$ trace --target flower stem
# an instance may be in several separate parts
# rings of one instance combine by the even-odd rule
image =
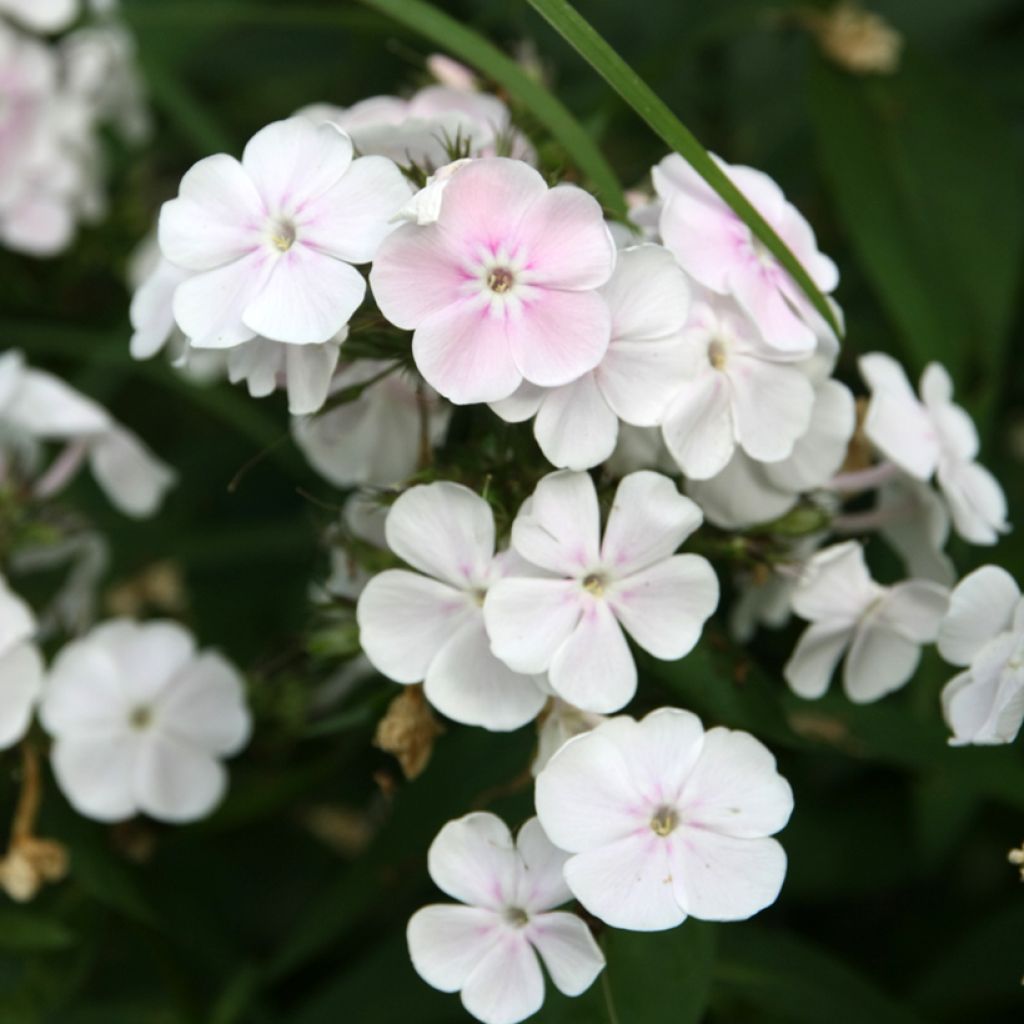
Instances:
[[[845,492],[857,492],[875,489],[898,475],[900,469],[892,462],[882,462],[863,470],[838,474],[830,480],[826,486],[830,490]]]
[[[35,747],[27,740],[22,743],[22,754],[23,774],[21,790],[11,828],[11,846],[15,845],[17,841],[31,838],[34,834],[35,825],[41,801],[41,782],[38,753]]]
[[[621,1024],[616,1010],[613,995],[611,989],[607,967],[601,974],[601,987],[606,1006],[609,1024]]]

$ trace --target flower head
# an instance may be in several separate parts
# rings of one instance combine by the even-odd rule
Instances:
[[[79,813],[101,821],[120,821],[140,812],[168,822],[192,821],[208,814],[223,796],[227,781],[220,759],[240,751],[249,736],[250,716],[244,701],[243,682],[235,668],[216,652],[197,653],[193,637],[177,623],[155,621],[142,624],[115,619],[92,629],[87,635],[66,645],[58,654],[47,680],[41,711],[42,724],[53,737],[52,762],[59,786]]]
[[[816,698],[825,693],[839,659],[846,653],[843,681],[846,695],[856,703],[872,702],[901,687],[911,678],[919,662],[922,644],[934,642],[948,603],[947,588],[927,580],[909,580],[888,588],[877,583],[869,575],[861,545],[851,540],[820,551],[809,560],[793,595],[793,610],[809,622],[783,672],[792,690],[804,698]]]
[[[718,727],[705,732],[698,716],[683,710],[663,707],[639,721],[620,715],[569,742],[552,759],[536,779],[536,805],[540,822],[555,844],[572,854],[563,871],[571,892],[589,911],[613,927],[653,932],[677,926],[687,917],[724,921],[748,918],[775,901],[785,876],[786,857],[779,843],[770,837],[785,826],[793,807],[792,789],[778,773],[773,755],[750,734]]]
[[[718,583],[710,564],[701,556],[674,553],[701,522],[700,510],[665,476],[645,470],[628,475],[620,482],[602,539],[598,501],[593,481],[587,474],[564,471],[545,476],[518,514],[512,529],[512,545],[517,554],[550,575],[538,578],[511,576],[494,584],[484,604],[484,614],[494,653],[516,671],[535,673],[547,671],[555,693],[581,709],[607,713],[623,707],[635,693],[637,673],[623,630],[653,656],[672,661],[690,652],[718,601]]]
[[[489,157],[465,164],[447,180],[437,221],[426,225],[403,224],[383,243],[369,277],[381,312],[396,326],[414,330],[413,354],[420,373],[439,393],[460,405],[508,398],[524,380],[543,387],[567,384],[598,365],[608,346],[612,326],[607,304],[597,290],[611,277],[616,251],[596,200],[575,186],[548,187],[539,173],[521,161]]]
[[[389,548],[418,572],[401,569],[387,570],[372,578],[359,597],[357,612],[362,647],[370,662],[387,677],[404,684],[423,681],[425,694],[434,707],[454,720],[499,731],[517,728],[536,716],[547,697],[534,678],[510,669],[491,653],[482,608],[487,592],[515,565],[507,552],[496,555],[494,517],[486,501],[466,488],[448,481],[413,487],[398,498],[388,514],[385,531]]]
[[[572,897],[561,874],[566,855],[552,845],[535,817],[522,826],[514,843],[506,824],[490,813],[473,813],[445,825],[429,849],[428,867],[435,884],[462,905],[440,904],[422,908],[410,920],[406,934],[413,965],[422,978],[434,987],[447,992],[460,991],[464,1008],[484,1024],[515,1024],[537,1012],[543,1003],[544,985],[538,955],[557,989],[574,997],[588,989],[603,968],[605,959],[584,922],[572,913],[554,911]]]
[[[192,167],[181,182],[178,197],[163,205],[158,234],[164,257],[193,275],[174,292],[174,314],[178,325],[196,347],[229,348],[258,336],[292,344],[320,344],[336,336],[363,300],[366,282],[352,265],[370,261],[392,226],[390,219],[412,192],[397,166],[381,156],[353,158],[352,142],[344,132],[327,122],[318,126],[301,117],[267,125],[248,142],[240,162],[224,153],[205,158]]]

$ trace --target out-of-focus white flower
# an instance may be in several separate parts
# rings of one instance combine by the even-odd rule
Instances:
[[[902,474],[879,487],[874,511],[879,523],[879,533],[904,561],[908,576],[920,579],[929,579],[946,586],[952,586],[957,577],[952,560],[944,551],[950,533],[950,517],[946,504],[931,486]]]
[[[698,716],[680,709],[662,708],[639,721],[620,715],[569,742],[551,760],[536,780],[536,808],[542,826],[556,846],[573,854],[565,864],[564,874],[570,890],[588,911],[614,927],[640,931],[658,931],[678,926],[688,916],[705,920],[729,921],[749,918],[775,901],[786,873],[786,856],[780,844],[770,837],[785,826],[794,807],[791,786],[778,774],[772,753],[750,734],[718,727],[705,731]]]
[[[843,687],[850,700],[860,704],[874,701],[903,686],[911,678],[919,662],[922,644],[933,643],[948,605],[948,589],[932,581],[909,580],[887,588],[875,582],[869,574],[861,545],[851,540],[822,550],[809,560],[793,595],[793,611],[811,623],[801,636],[783,672],[794,693],[809,699],[823,696],[840,659],[845,652]]]
[[[209,814],[222,797],[228,781],[221,759],[238,752],[249,738],[250,722],[242,680],[235,668],[216,652],[197,652],[192,635],[175,623],[115,620],[96,627],[84,637],[67,644],[56,657],[45,686],[40,719],[54,739],[51,757],[58,784],[77,811],[99,821],[119,821],[141,812],[167,822],[189,822]]]
[[[0,0],[0,15],[7,16],[25,28],[35,32],[48,33],[57,32],[67,27],[78,16],[80,9],[80,0]]]
[[[364,493],[356,492],[345,501],[341,517],[343,529],[358,541],[383,551],[387,549],[385,529],[388,508]],[[332,547],[331,556],[331,572],[324,585],[330,594],[350,600],[355,601],[371,577],[346,551]]]
[[[551,390],[525,383],[509,398],[491,405],[496,413],[511,423],[535,417],[534,432],[543,454],[557,467],[584,470],[605,461],[613,453],[619,433],[619,420],[639,427],[660,425],[667,407],[682,384],[691,359],[681,341],[689,309],[688,279],[669,252],[659,246],[647,245],[621,250],[611,279],[601,290],[611,313],[611,338],[607,352],[597,367],[569,384]]]
[[[1024,599],[1014,579],[1002,568],[989,565],[978,569],[963,579],[952,592],[948,612],[939,629],[938,651],[951,664],[967,668],[948,683],[941,694],[945,719],[953,732],[951,744],[1005,744],[1015,740],[1024,719]]]
[[[267,125],[247,143],[241,162],[223,153],[198,161],[183,178],[177,198],[163,204],[158,235],[163,255],[177,266],[194,273],[174,291],[174,318],[195,347],[230,348],[259,336],[290,344],[323,344],[336,336],[363,300],[366,282],[352,264],[371,261],[385,235],[392,229],[391,219],[412,192],[396,165],[379,156],[354,158],[350,137],[329,123],[315,126],[302,117]]]
[[[374,577],[363,590],[357,608],[361,645],[372,664],[387,677],[404,684],[424,681],[424,693],[431,704],[453,720],[498,731],[517,728],[537,716],[547,695],[532,676],[511,670],[491,652],[482,609],[487,592],[506,574],[519,568],[508,552],[495,555],[494,517],[486,501],[466,488],[448,481],[413,487],[398,498],[388,514],[385,531],[389,548],[418,572],[401,569],[387,570]]]
[[[365,387],[358,397],[313,416],[293,420],[292,429],[294,439],[310,463],[327,480],[340,488],[358,484],[391,485],[404,481],[416,470],[423,443],[432,447],[444,438],[452,409],[424,384],[420,395],[415,382],[405,374],[394,372]],[[344,367],[332,380],[333,394],[368,383],[390,369],[386,361],[360,360]],[[428,436],[421,439],[423,423],[420,406],[423,402]]]
[[[471,69],[446,55],[436,53],[428,56],[425,63],[427,68],[440,85],[463,92],[479,92],[480,82]]]
[[[612,323],[607,304],[598,290],[610,279],[617,256],[598,203],[592,196],[571,184],[549,188],[541,175],[526,163],[502,157],[470,161],[455,172],[445,187],[439,220],[429,225],[403,224],[383,241],[369,274],[373,293],[383,315],[398,327],[413,330],[412,352],[419,372],[442,395],[457,404],[495,401],[509,397],[524,380],[547,388],[569,383],[596,366],[607,351]]]
[[[981,545],[993,545],[1008,528],[1006,497],[993,475],[976,461],[980,441],[972,420],[962,408],[953,402],[953,385],[948,373],[939,363],[928,364],[920,380],[920,399],[915,395],[902,367],[892,358],[879,352],[861,357],[858,367],[873,393],[863,427],[868,438],[880,452],[914,478],[925,482],[934,475],[951,512],[955,529],[966,541]]]
[[[437,904],[420,909],[408,922],[407,941],[414,968],[427,983],[444,992],[460,992],[464,1009],[485,1024],[516,1024],[540,1010],[545,995],[539,956],[555,986],[566,995],[577,996],[587,990],[604,967],[605,959],[586,925],[577,915],[553,909],[572,899],[561,873],[566,855],[551,844],[535,817],[522,826],[514,843],[506,824],[490,813],[474,813],[446,824],[430,847],[427,866],[436,885],[460,904]]]
[[[116,422],[97,404],[48,372],[28,368],[20,351],[12,350],[0,355],[0,424],[36,442],[65,441],[68,446],[37,483],[37,490],[50,495],[61,489],[72,478],[83,461],[88,461],[94,477],[115,506],[126,515],[146,517],[157,511],[167,490],[176,479],[173,471],[153,455],[133,433]]]
[[[676,255],[684,269],[702,285],[718,295],[732,295],[752,319],[769,345],[782,351],[811,354],[819,336],[830,332],[800,288],[733,210],[716,194],[680,155],[672,153],[652,170],[653,183],[664,204],[659,225],[664,244]],[[715,156],[716,162],[791,250],[821,292],[830,293],[838,283],[838,272],[833,262],[819,251],[812,229],[771,178],[752,168],[729,165]]]
[[[44,673],[43,660],[32,639],[36,631],[36,620],[28,604],[11,591],[4,577],[0,574],[0,749],[5,749],[17,743],[27,732],[36,703],[41,693]]]
[[[673,481],[659,474],[640,470],[620,482],[602,537],[597,494],[591,477],[584,473],[562,471],[545,476],[519,512],[512,527],[512,547],[518,555],[550,576],[504,578],[491,588],[484,603],[484,616],[494,653],[516,671],[548,674],[554,692],[581,709],[604,713],[621,709],[635,693],[638,673],[624,633],[656,658],[673,661],[686,655],[699,639],[704,623],[718,605],[719,583],[709,563],[701,556],[674,553],[702,522],[697,505],[679,493]]]
[[[574,737],[590,730],[607,720],[606,716],[582,710],[557,697],[552,698],[540,721],[537,751],[531,766],[532,773],[535,777],[546,765],[554,754],[567,742]]]
[[[702,303],[695,307],[683,337],[688,361],[684,380],[665,412],[662,429],[666,444],[684,473],[691,479],[711,479],[725,468],[737,446],[758,462],[778,462],[789,457],[798,438],[808,433],[815,396],[813,385],[797,361],[801,356],[781,351],[765,343],[752,323],[737,310]]]

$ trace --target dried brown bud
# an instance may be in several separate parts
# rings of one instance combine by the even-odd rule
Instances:
[[[397,757],[406,779],[414,779],[424,771],[432,753],[435,739],[443,732],[443,728],[434,716],[423,695],[421,685],[407,686],[390,704],[386,713],[378,724],[374,740],[376,747]]]
[[[7,854],[0,862],[0,886],[10,898],[18,902],[27,902],[35,897],[44,884],[59,881],[67,875],[69,860],[66,848],[56,841],[31,837],[13,839]]]
[[[892,74],[898,69],[904,41],[902,35],[880,15],[866,10],[851,0],[844,0],[827,13],[807,12],[804,22],[815,37],[823,53],[836,64],[854,74]]]

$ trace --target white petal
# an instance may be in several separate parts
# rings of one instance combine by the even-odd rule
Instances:
[[[142,811],[159,820],[176,823],[193,821],[208,815],[221,800],[228,784],[225,768],[209,753],[172,735],[152,732],[144,734],[140,742],[134,785],[137,804]]]
[[[604,359],[594,372],[604,399],[616,415],[624,421],[637,426],[657,426],[661,424],[673,399],[685,382],[690,358],[677,335],[669,338],[646,341],[612,341]]]
[[[600,600],[592,600],[585,604],[579,621],[572,633],[556,651],[550,663],[549,682],[556,693],[576,706],[588,711],[607,713],[619,710],[634,697],[637,683],[636,666],[620,626],[607,602]]]
[[[138,518],[149,517],[157,512],[167,491],[178,480],[175,472],[150,452],[135,435],[125,428],[111,430],[90,445],[89,454],[90,467],[97,481],[117,509],[127,515]]]
[[[31,721],[35,705],[41,694],[45,669],[41,654],[33,644],[20,643],[10,647],[0,648],[0,750],[9,748],[24,736]]]
[[[54,376],[44,371],[26,370],[12,399],[4,409],[4,418],[36,437],[47,439],[69,439],[102,432],[111,426],[110,417],[101,407]]]
[[[699,757],[687,780],[680,804],[685,821],[723,834],[740,838],[756,838],[774,834],[785,826],[793,810],[793,794],[790,786],[777,772],[775,758],[765,746],[748,733],[717,727],[707,731]]]
[[[96,739],[58,738],[51,749],[51,762],[58,785],[75,810],[86,817],[105,822],[121,821],[131,816],[137,811],[134,787],[139,745],[138,734]]]
[[[537,717],[547,698],[531,676],[514,672],[492,654],[482,616],[478,615],[445,639],[436,656],[431,662],[425,677],[424,692],[429,702],[440,712],[455,721],[496,731],[506,731],[518,728]]]
[[[0,574],[0,654],[5,653],[15,645],[31,637],[36,627],[35,617],[29,605],[11,590],[2,574]]]
[[[695,555],[686,554],[674,556],[618,581],[609,595],[609,600],[619,621],[634,640],[652,655],[663,660],[676,660],[690,652],[700,637],[703,625],[717,607],[719,596],[719,584],[713,569],[706,559]]]
[[[404,560],[422,572],[461,588],[478,585],[485,576],[494,553],[495,536],[493,515],[487,502],[468,488],[445,481],[412,487],[395,501],[387,517],[386,534],[389,548]]]
[[[259,293],[273,268],[273,262],[260,248],[233,262],[189,278],[175,290],[173,303],[174,315],[178,326],[196,348],[230,348],[252,339],[256,332],[243,323],[242,315],[252,298]]]
[[[575,576],[593,566],[597,559],[600,531],[600,518],[597,497],[593,482],[587,473],[562,471],[545,476],[538,484],[528,504],[520,510],[512,527],[512,545],[521,556],[531,563],[554,572]]]
[[[957,463],[948,465],[939,464],[938,481],[949,508],[957,533],[971,544],[992,545],[998,541],[999,535],[1008,531],[1006,496],[998,482],[986,468],[977,463]]]
[[[855,703],[872,702],[902,687],[915,672],[921,656],[921,648],[918,643],[893,630],[876,617],[870,617],[856,630],[844,666],[843,680],[845,693]]]
[[[601,561],[619,577],[632,574],[672,555],[678,548],[702,523],[701,509],[691,500],[680,494],[674,481],[663,475],[649,471],[638,471],[627,476],[619,483],[608,519],[601,548]]]
[[[704,374],[680,388],[677,396],[666,412],[662,428],[665,443],[684,474],[695,479],[707,479],[715,476],[728,464],[736,445],[729,387],[724,375],[713,371]]]
[[[338,345],[329,342],[322,345],[298,346],[288,346],[286,354],[286,372],[289,413],[294,416],[316,413],[325,403],[330,391],[332,378],[338,362],[340,350]]]
[[[506,825],[495,815],[484,812],[475,812],[447,823],[436,836],[428,851],[428,870],[435,884],[451,897],[469,905],[501,911],[513,905],[518,877],[518,863],[512,837]]]
[[[543,397],[535,421],[534,432],[543,454],[554,466],[576,470],[587,469],[606,460],[614,449],[618,432],[618,419],[609,407],[598,387],[593,373],[588,373],[573,383],[548,391]]]
[[[516,1024],[537,1012],[542,1006],[544,994],[544,981],[536,954],[522,932],[506,930],[486,954],[467,980],[462,990],[462,1002],[466,1010],[484,1024]]]
[[[430,664],[455,630],[471,619],[477,613],[465,594],[432,579],[402,570],[386,570],[370,580],[360,596],[357,606],[357,619],[363,651],[376,669],[389,678],[402,683],[418,682],[424,679]]]
[[[1001,567],[989,565],[975,570],[963,579],[952,592],[948,612],[941,626],[938,638],[938,650],[942,657],[953,665],[967,666],[986,642],[1009,627],[1020,597],[1020,591],[1012,576]]]
[[[606,845],[576,855],[567,862],[565,870],[566,879],[572,892],[588,911],[612,927],[638,931],[660,931],[677,926],[688,916],[678,903],[673,890],[673,871],[670,859],[670,844],[648,828]]]
[[[843,621],[850,623],[858,619],[867,608],[882,595],[883,591],[871,578],[866,565],[861,545],[853,540],[826,548],[812,557],[805,567],[793,598],[793,609],[800,616],[811,621]]]
[[[484,602],[484,618],[493,653],[515,671],[535,674],[547,671],[557,650],[575,629],[581,615],[583,592],[577,581],[511,577],[500,581],[490,587]]]
[[[605,966],[605,959],[590,930],[580,918],[571,913],[558,912],[543,914],[531,920],[527,930],[528,938],[539,953],[556,987],[567,996],[578,996],[588,989]]]
[[[445,992],[455,992],[462,988],[470,975],[502,934],[503,924],[498,913],[474,907],[451,905],[431,905],[418,910],[409,921],[406,934],[410,956],[414,969],[430,986]]]
[[[931,581],[911,580],[894,585],[877,609],[878,621],[918,644],[930,644],[936,641],[940,624],[949,607],[949,592],[947,588]]]
[[[798,493],[778,488],[766,474],[767,466],[756,462],[740,449],[736,450],[726,466],[715,478],[707,480],[687,480],[686,491],[699,504],[707,520],[727,530],[737,530],[771,521],[783,515],[795,505],[798,499]]]
[[[738,354],[730,358],[729,378],[733,389],[733,411],[735,419],[737,441],[750,456],[761,462],[777,462],[790,456],[797,439],[805,434],[809,428],[815,395],[810,381],[798,366],[745,357]]]
[[[690,286],[687,276],[669,251],[657,245],[642,245],[620,251],[613,276],[602,290],[611,310],[613,323],[612,338],[648,339],[662,338],[679,331],[684,327],[690,306]]]
[[[783,676],[795,694],[808,699],[817,699],[826,692],[837,665],[853,635],[853,626],[840,622],[825,621],[812,624],[803,632],[783,670]]]
[[[534,817],[529,819],[520,829],[516,839],[516,845],[521,861],[521,867],[514,904],[532,914],[548,911],[569,901],[571,894],[564,880],[563,868],[569,854],[555,846],[544,831],[538,819]]]
[[[683,828],[673,835],[673,851],[672,872],[676,897],[689,914],[701,920],[722,921],[745,920],[776,901],[785,877],[787,863],[785,853],[778,842],[770,838],[741,839],[708,830]]]
[[[506,422],[513,423],[524,422],[534,417],[538,411],[542,401],[549,390],[524,381],[511,396],[504,399],[490,403],[491,409]]]
[[[596,730],[571,739],[551,759],[536,779],[535,800],[539,822],[556,847],[575,853],[605,845],[627,836],[641,825],[646,825],[645,810],[637,806],[639,794],[628,764],[616,743]]]

